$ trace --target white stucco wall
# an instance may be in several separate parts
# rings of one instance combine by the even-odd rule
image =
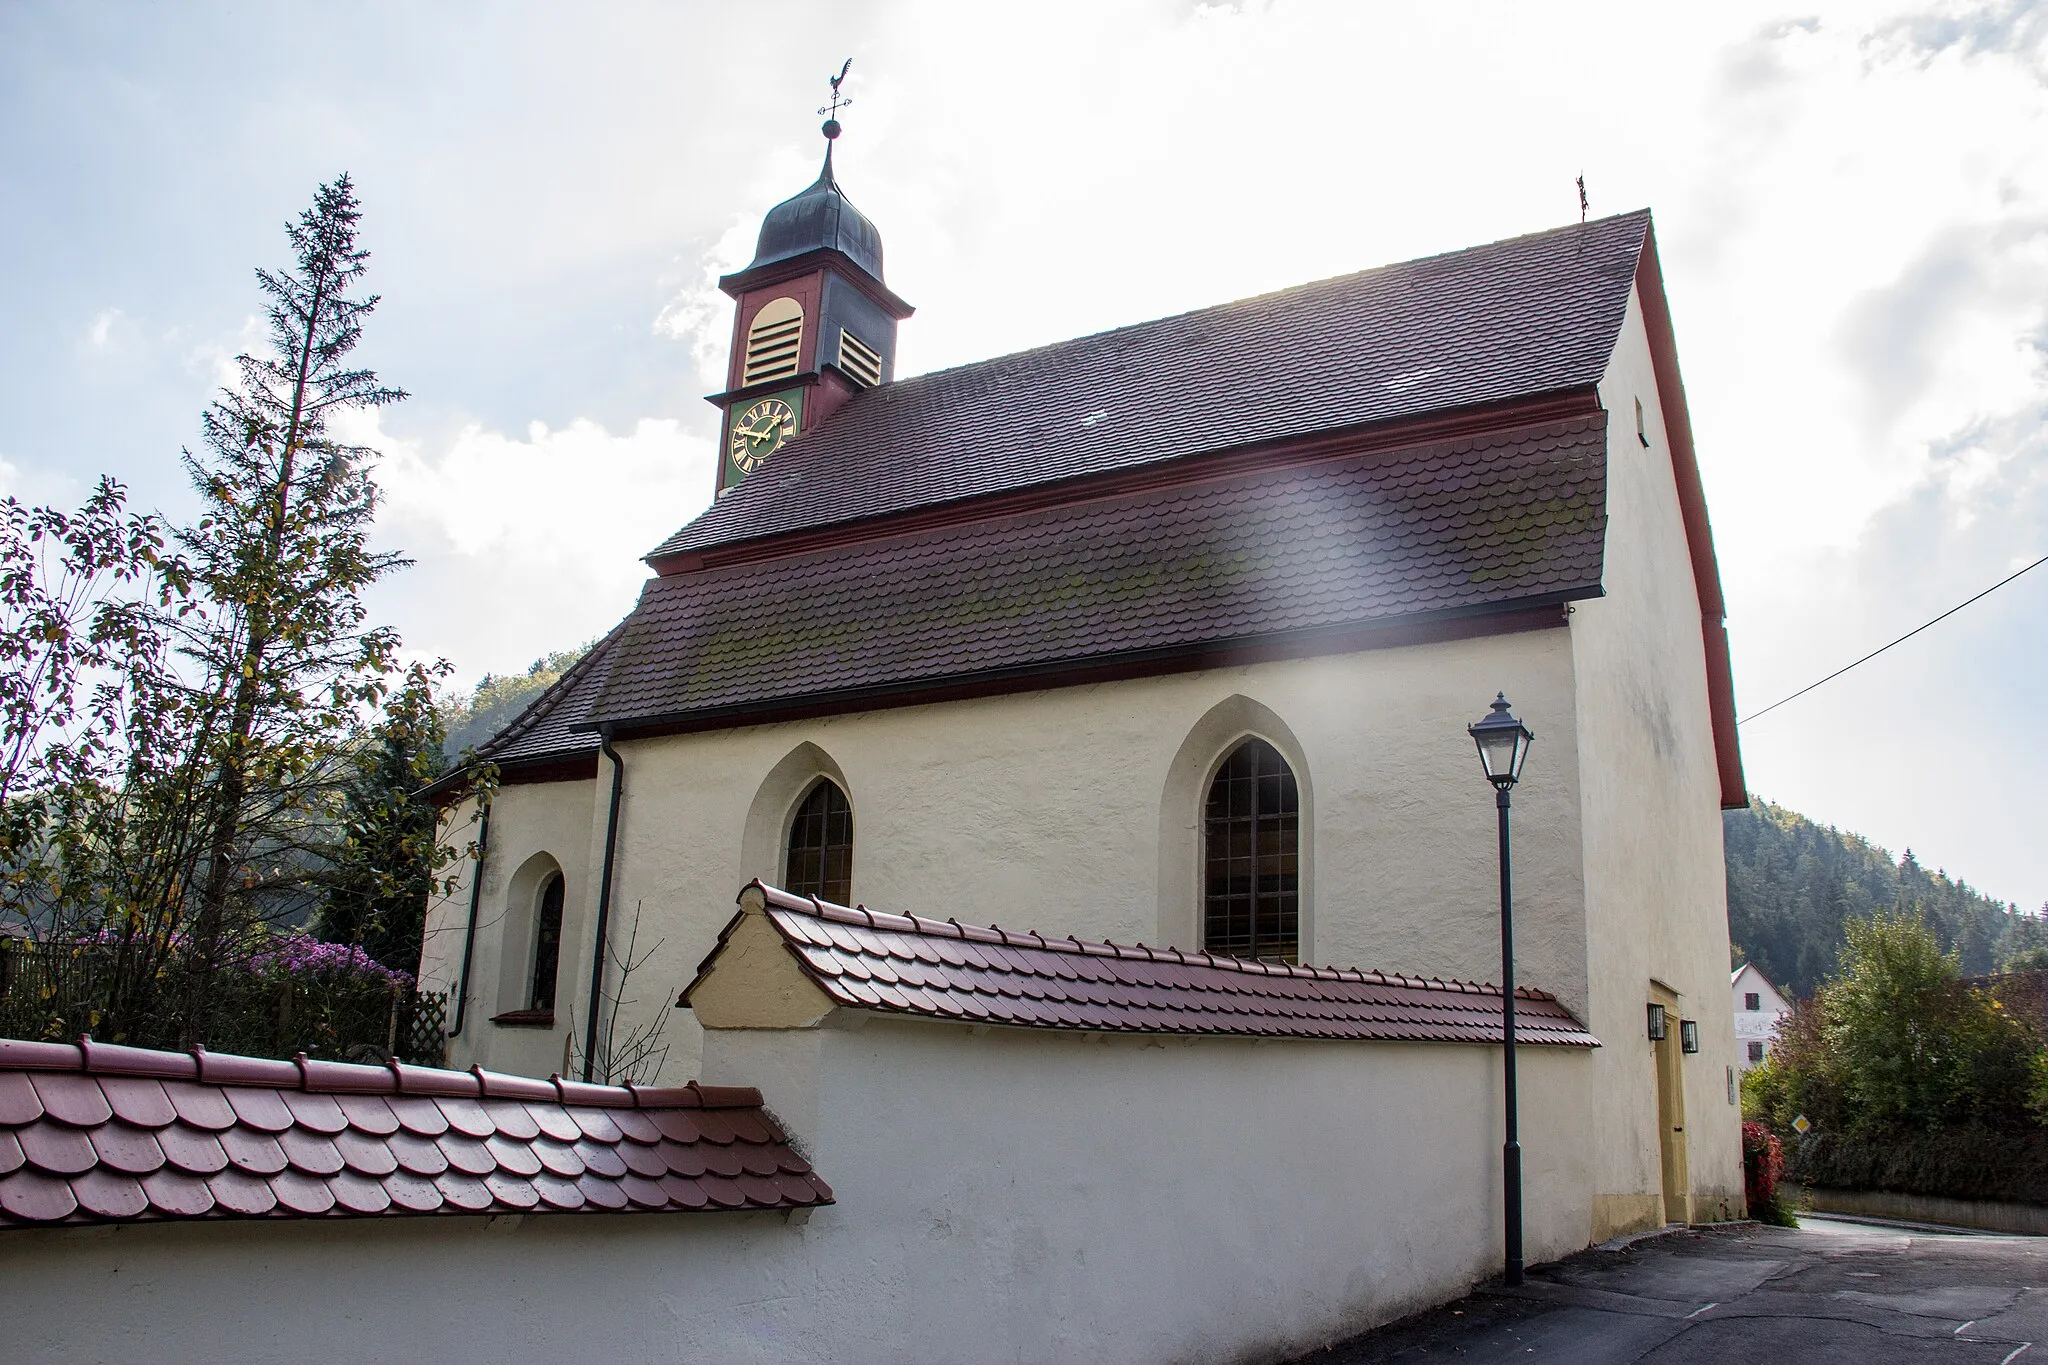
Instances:
[[[1300,754],[1310,806],[1304,950],[1311,961],[1489,981],[1499,978],[1494,809],[1464,729],[1503,687],[1542,735],[1542,756],[1517,796],[1518,955],[1522,979],[1555,991],[1576,1011],[1587,1002],[1586,952],[1580,920],[1579,801],[1568,632],[1545,630],[618,744],[626,769],[612,919],[620,945],[637,907],[649,961],[629,986],[628,1028],[666,1007],[712,946],[747,878],[780,879],[781,838],[748,838],[749,817],[764,786],[792,805],[803,790],[786,761],[793,753],[823,753],[834,763],[855,811],[854,897],[883,910],[1122,941],[1198,945],[1198,887],[1161,895],[1162,841],[1181,840],[1191,863],[1199,836],[1200,782],[1175,785],[1176,760],[1191,733],[1215,734],[1213,764],[1246,729],[1212,722],[1248,699],[1287,727],[1280,748]],[[593,783],[504,788],[493,822],[485,904],[497,906],[499,879],[537,849],[584,848],[565,923],[564,998],[582,1017],[609,771]],[[670,1011],[669,1082],[696,1075],[702,1037],[688,1011]],[[452,1061],[504,1066],[527,1056],[484,1024]],[[502,929],[481,930],[475,980],[497,980],[483,945]]]
[[[462,1034],[451,1040],[450,1053],[457,1066],[476,1064],[511,1073],[544,1076],[561,1069],[572,1008],[580,1020],[580,1001],[587,993],[596,891],[593,839],[601,856],[601,816],[597,781],[506,785],[495,794],[469,975],[468,1006]],[[532,966],[532,931],[537,908],[538,860],[551,860],[563,872],[565,893],[556,1021],[554,1028],[500,1028],[488,1022],[493,1015],[523,1008]],[[470,907],[473,861],[459,866],[460,880],[451,893],[430,903],[420,977],[423,987],[447,991],[454,1001]],[[465,843],[476,836],[466,803],[451,812],[450,825]]]
[[[1119,1039],[876,1019],[862,1027],[716,1034],[707,1070],[767,1081],[772,1106],[807,1115],[804,1145],[839,1197],[798,1226],[773,1215],[580,1216],[164,1225],[0,1234],[8,1361],[271,1361],[313,1355],[357,1360],[727,1362],[1246,1362],[1280,1359],[1457,1293],[1499,1266],[1499,1070],[1493,1049],[1436,1045]],[[1525,1051],[1524,1126],[1531,1258],[1567,1252],[1586,1239],[1588,1056],[1546,1049]]]
[[[1645,1011],[1655,981],[1677,994],[1681,1017],[1698,1020],[1702,1050],[1683,1059],[1688,1162],[1697,1218],[1739,1216],[1742,1200],[1738,1107],[1730,1102],[1726,1060],[1733,1051],[1730,1015],[1720,1006],[1729,964],[1719,780],[1709,708],[1700,609],[1640,299],[1633,291],[1619,344],[1599,393],[1609,414],[1609,510],[1603,598],[1577,604],[1571,626],[1579,737],[1591,980],[1589,1027],[1607,1043],[1596,1061],[1603,1087],[1643,1102],[1617,1107],[1616,1121],[1600,1130],[1601,1165],[1620,1182],[1615,1192],[1659,1187],[1654,1058],[1646,1035]],[[1648,444],[1638,438],[1635,414],[1640,398]],[[1538,747],[1530,767],[1548,757]]]

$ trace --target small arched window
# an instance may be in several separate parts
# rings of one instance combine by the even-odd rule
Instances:
[[[829,779],[819,779],[797,809],[789,829],[785,880],[787,890],[842,904],[850,903],[851,867],[853,844],[853,816],[846,795]]]
[[[797,371],[803,326],[803,308],[796,299],[785,296],[768,301],[756,314],[749,327],[741,384],[745,386],[793,374]]]
[[[1265,740],[1247,738],[1226,759],[1210,786],[1205,806],[1204,947],[1210,952],[1238,957],[1295,960],[1299,954],[1299,797],[1295,776],[1281,754]]]
[[[539,1011],[552,1011],[555,1003],[559,965],[565,886],[563,875],[557,871],[549,877],[541,891],[537,902],[534,961],[528,996],[527,1009]]]

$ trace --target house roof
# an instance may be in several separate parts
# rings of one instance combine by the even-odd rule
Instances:
[[[770,710],[778,703],[881,692],[937,679],[993,676],[1197,648],[1294,638],[1387,622],[1597,595],[1605,524],[1605,414],[1596,411],[1515,431],[1340,458],[931,530],[918,535],[653,579],[573,704],[584,708],[584,722],[626,725]]]
[[[173,1053],[93,1043],[64,1044],[0,1039],[0,1228],[76,1223],[247,1217],[293,1218],[415,1215],[781,1209],[831,1203],[832,1191],[790,1147],[753,1089],[691,1085],[679,1088],[613,1087],[389,1064],[379,1067],[310,1060],[286,1062],[203,1052]]]
[[[784,445],[763,467],[649,553],[656,566],[681,554],[1155,463],[1177,457],[1589,386],[1601,380],[1612,354],[1651,221],[1645,210],[1300,286],[879,386],[859,393],[825,423]]]
[[[1641,287],[1697,589],[1723,805],[1745,803],[1719,582],[1647,212],[1638,212],[1334,279],[864,390],[648,556],[660,573],[614,636],[486,747],[508,776],[594,775],[595,730],[706,728],[1428,638],[1455,617],[1471,630],[1561,623],[1527,611],[1601,592],[1605,499],[1604,439],[1596,387],[1608,366],[1633,287]]]
[[[1501,1041],[1503,995],[1498,985],[1408,977],[1380,972],[1262,963],[1200,953],[1013,932],[844,907],[756,883],[742,893],[742,906],[758,894],[762,911],[806,976],[844,1007],[957,1022],[1087,1031],[1489,1044]],[[1590,1047],[1598,1042],[1552,995],[1524,986],[1516,991],[1517,1036],[1522,1043]],[[714,970],[727,942],[750,911],[744,908],[727,926],[680,1003]]]

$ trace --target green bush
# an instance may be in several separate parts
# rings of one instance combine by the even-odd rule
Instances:
[[[2048,1202],[2048,1049],[2042,1012],[2000,983],[1974,984],[1961,979],[1956,954],[1942,952],[1930,927],[1912,915],[1886,914],[1849,924],[1839,970],[1814,996],[1781,1021],[1772,1055],[1743,1078],[1744,1117],[1767,1124],[1784,1142],[1788,1178],[1814,1186],[1893,1191],[1960,1198]],[[1810,1131],[1799,1136],[1792,1125],[1804,1115]]]
[[[1935,1131],[1905,1130],[1888,1133],[1834,1133],[1820,1130],[1787,1142],[1786,1178],[1804,1185],[1826,1188],[1890,1191],[1971,1200],[2048,1204],[2048,1131],[2040,1128],[1999,1130],[1968,1126]]]
[[[1840,969],[1814,997],[1782,1021],[1772,1056],[1744,1077],[1745,1113],[1786,1136],[1801,1113],[1819,1132],[1869,1134],[1979,1126],[1996,1130],[2030,1128],[2048,1114],[2048,1066],[2037,1022],[1998,998],[1997,992],[1962,982],[1955,953],[1942,953],[1929,927],[1913,916],[1887,914],[1848,925]]]

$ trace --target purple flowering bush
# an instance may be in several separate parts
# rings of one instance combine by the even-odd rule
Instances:
[[[444,1005],[439,995],[420,995],[412,974],[381,965],[360,946],[324,941],[302,931],[260,931],[231,945],[208,987],[218,1007],[209,1036],[194,1040],[168,1034],[109,1039],[172,1048],[200,1040],[212,1051],[287,1058],[302,1051],[310,1056],[376,1062],[395,1054],[406,1060],[436,1064],[440,1061],[438,1021]],[[67,1037],[79,1031],[95,1031],[96,1016],[67,1005],[133,943],[108,930],[55,943],[8,942],[0,973],[0,1036]],[[182,934],[155,945],[153,977],[175,990],[188,947]]]
[[[410,973],[388,968],[377,962],[360,946],[322,941],[302,932],[275,935],[248,955],[246,966],[249,971],[268,978],[318,982],[355,989],[401,990],[410,988],[415,980]]]

